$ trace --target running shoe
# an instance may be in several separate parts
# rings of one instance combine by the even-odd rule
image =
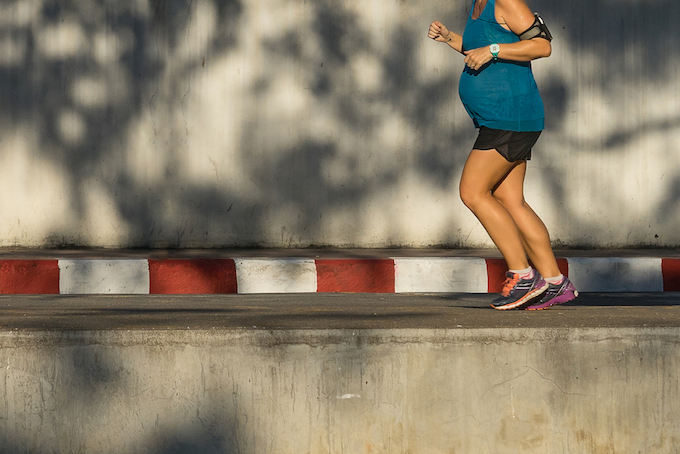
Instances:
[[[538,304],[528,306],[526,310],[541,310],[556,305],[562,304],[573,300],[578,296],[578,292],[568,278],[565,276],[562,283],[558,285],[549,284],[549,287]]]
[[[507,277],[500,297],[494,300],[490,305],[499,310],[507,310],[519,308],[527,304],[542,294],[548,289],[548,285],[537,271],[534,269],[534,276],[530,279],[520,279],[519,275],[511,272],[507,272]]]

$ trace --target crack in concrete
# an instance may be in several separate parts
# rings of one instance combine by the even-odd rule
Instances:
[[[532,371],[542,379],[551,383],[555,387],[564,395],[569,396],[590,397],[594,397],[594,395],[590,394],[575,393],[566,391],[553,380],[545,376],[540,372],[536,369],[530,366],[526,365],[526,371],[511,378],[502,381],[488,388],[479,398],[476,402],[479,402],[492,390],[514,381],[526,375],[531,371]]]
[[[595,397],[594,395],[575,393],[568,392],[563,389],[553,380],[544,376],[542,373],[532,367],[527,365],[527,369],[534,371],[537,375],[541,377],[542,379],[551,383],[565,395],[573,396],[588,397]]]
[[[509,379],[503,381],[489,388],[489,391],[510,382],[522,377],[530,372],[529,371],[528,369],[532,369],[530,367],[526,366],[524,366],[528,368],[527,369],[526,371],[516,376]]]

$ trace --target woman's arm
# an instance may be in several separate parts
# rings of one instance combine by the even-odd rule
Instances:
[[[523,0],[496,0],[496,17],[499,22],[518,36],[534,24],[535,16]],[[552,49],[549,41],[542,38],[536,38],[513,43],[504,43],[499,45],[500,49],[497,58],[516,61],[530,61],[540,58],[550,56]],[[492,59],[493,57],[488,47],[484,47],[465,52],[466,57],[465,63],[473,69],[478,69]]]
[[[521,41],[514,43],[505,43],[499,44],[500,50],[498,54],[498,58],[506,60],[519,61],[531,61],[539,58],[551,56],[551,45],[548,40],[541,38],[535,38],[530,40]],[[466,58],[465,63],[472,67],[469,63],[475,64],[476,68],[472,69],[478,69],[493,58],[488,45],[481,48],[465,51]]]
[[[438,21],[434,21],[430,26],[428,33],[428,37],[435,40],[435,41],[447,43],[449,46],[460,53],[463,53],[462,44],[462,36],[458,34],[452,32],[447,29],[442,23]]]
[[[500,50],[498,54],[498,58],[516,61],[531,61],[540,58],[549,57],[551,54],[551,45],[549,41],[543,38],[533,38],[533,39],[507,44],[499,44]]]
[[[503,24],[518,36],[528,29],[533,25],[535,18],[533,13],[524,0],[496,0],[496,17],[499,23]],[[551,56],[551,46],[550,41],[542,38],[536,38],[509,44],[502,44],[499,58],[518,61],[530,61],[539,58]]]

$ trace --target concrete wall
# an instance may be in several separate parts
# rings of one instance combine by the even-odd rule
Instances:
[[[474,130],[456,95],[462,60],[452,50],[425,38],[429,22],[438,18],[461,32],[466,18],[466,1],[318,0],[129,0],[107,1],[5,0],[0,2],[0,179],[4,188],[0,203],[0,246],[208,247],[225,246],[490,246],[486,234],[458,200],[457,185],[464,160],[474,138]],[[527,181],[527,198],[545,220],[556,243],[572,246],[680,246],[680,105],[678,81],[680,62],[680,4],[675,0],[574,0],[567,2],[531,0],[531,7],[543,14],[555,37],[553,57],[533,65],[547,108],[547,130],[536,148]]]
[[[349,331],[193,331],[5,332],[0,335],[0,453],[74,453],[160,453],[299,454],[345,453],[436,454],[440,453],[523,454],[677,453],[680,437],[679,332],[677,328],[630,328],[622,329],[513,329]]]

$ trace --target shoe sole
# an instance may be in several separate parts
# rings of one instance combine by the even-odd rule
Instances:
[[[500,306],[494,306],[492,303],[491,307],[498,310],[509,310],[517,308],[526,304],[543,293],[548,289],[549,285],[546,283],[544,287],[538,288],[528,293],[523,297],[516,301],[515,302]]]
[[[526,308],[526,310],[535,311],[543,310],[572,301],[578,297],[579,295],[578,291],[574,290],[572,294],[573,294],[573,298],[568,299],[563,301],[556,302],[542,307],[538,306],[534,307],[530,307]]]

